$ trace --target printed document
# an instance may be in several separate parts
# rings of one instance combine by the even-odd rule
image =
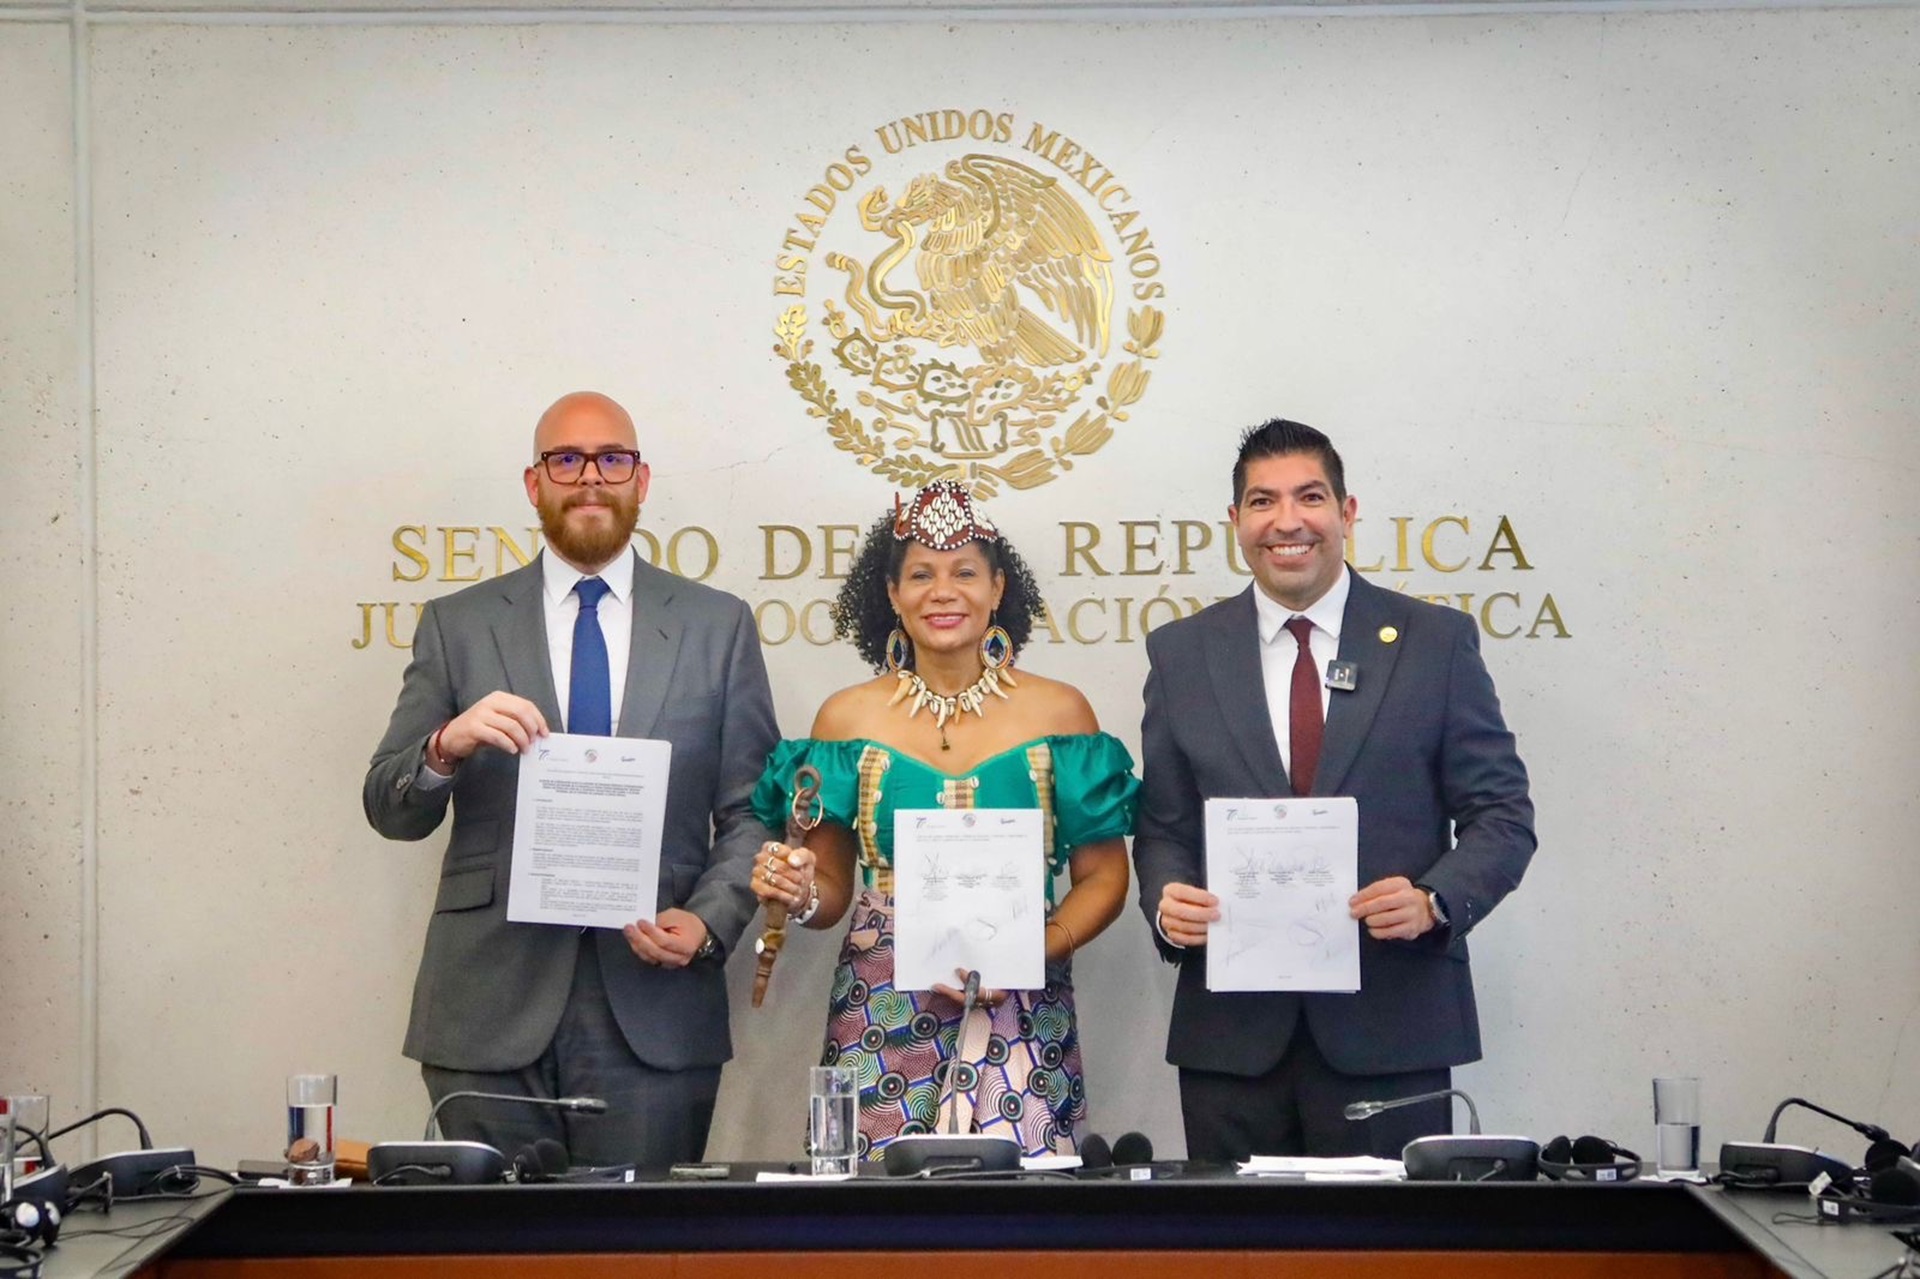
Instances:
[[[671,751],[668,741],[555,733],[537,740],[530,751],[520,757],[508,909],[511,921],[619,929],[640,919],[654,919]]]
[[[895,985],[901,990],[929,990],[936,983],[957,987],[963,984],[955,970],[979,970],[984,989],[1039,989],[1045,985],[1045,897],[1047,872],[1039,809],[897,810],[893,846],[895,902]]]
[[[1207,952],[1207,988],[1212,991],[1356,992],[1360,987],[1358,944],[1360,924],[1348,916],[1348,901],[1357,891],[1357,802],[1351,798],[1310,797],[1281,799],[1209,799],[1205,806],[1206,871],[1209,890],[1218,898],[1221,919],[1210,925]]]

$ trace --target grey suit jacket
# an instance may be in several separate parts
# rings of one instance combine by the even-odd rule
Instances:
[[[576,929],[506,920],[518,758],[485,747],[463,763],[448,787],[425,792],[414,786],[431,733],[491,691],[504,690],[534,701],[555,729],[561,724],[543,618],[540,561],[528,566],[428,604],[420,619],[397,705],[365,779],[362,800],[371,825],[389,838],[418,840],[435,831],[452,803],[453,826],[413,993],[404,1053],[415,1060],[455,1070],[500,1071],[524,1067],[546,1049],[565,1007],[579,941]],[[747,884],[752,857],[770,834],[752,815],[748,799],[778,734],[758,634],[744,602],[638,562],[636,566],[631,651],[617,735],[667,740],[672,749],[657,906],[690,909],[729,951],[753,915],[756,903]],[[731,1056],[724,971],[717,962],[667,970],[640,962],[617,930],[595,930],[599,963],[615,1017],[637,1057],[660,1070],[720,1064]]]
[[[1361,991],[1357,994],[1211,993],[1205,989],[1205,950],[1171,947],[1153,933],[1164,957],[1180,965],[1166,1057],[1177,1065],[1250,1077],[1275,1067],[1302,1016],[1327,1062],[1346,1074],[1377,1074],[1441,1068],[1476,1060],[1482,1052],[1465,936],[1519,882],[1536,845],[1527,779],[1478,648],[1478,630],[1469,616],[1380,589],[1353,575],[1338,655],[1359,668],[1354,692],[1332,692],[1314,795],[1352,796],[1359,802],[1359,884],[1401,874],[1440,893],[1453,922],[1413,942],[1377,942],[1360,930]],[[1134,853],[1142,907],[1151,923],[1168,882],[1205,885],[1202,800],[1208,797],[1287,797],[1291,792],[1267,712],[1252,588],[1150,635],[1143,729],[1143,788]]]

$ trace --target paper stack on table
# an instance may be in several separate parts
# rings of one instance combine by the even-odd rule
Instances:
[[[1328,1158],[1308,1157],[1254,1156],[1238,1166],[1239,1175],[1319,1182],[1363,1182],[1405,1180],[1405,1169],[1402,1161],[1366,1156]]]

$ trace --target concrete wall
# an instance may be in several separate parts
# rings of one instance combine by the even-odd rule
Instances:
[[[851,200],[882,178],[893,195],[975,142],[887,151],[876,130],[924,110],[1007,113],[1014,157],[1037,124],[1075,140],[1122,180],[1156,253],[1165,327],[1146,392],[1100,448],[989,508],[1038,570],[1060,623],[1023,660],[1084,687],[1106,725],[1137,747],[1144,602],[1215,598],[1243,585],[1220,528],[1236,431],[1273,413],[1317,423],[1341,443],[1362,515],[1352,557],[1373,579],[1473,610],[1535,784],[1543,846],[1527,882],[1475,938],[1488,1061],[1459,1072],[1494,1129],[1650,1140],[1649,1075],[1704,1075],[1708,1142],[1756,1135],[1774,1101],[1796,1092],[1920,1136],[1920,944],[1903,913],[1920,892],[1916,859],[1916,390],[1916,17],[1914,9],[1086,20],[904,14],[840,25],[734,11],[679,25],[639,12],[423,22],[154,9],[25,18],[0,21],[0,435],[9,483],[0,661],[7,1085],[50,1089],[58,1118],[117,1103],[216,1162],[275,1150],[285,1072],[338,1070],[349,1135],[404,1137],[422,1121],[424,1091],[397,1049],[441,843],[388,845],[359,816],[358,783],[396,692],[413,604],[496,568],[496,526],[527,543],[519,473],[537,411],[562,390],[594,385],[634,408],[656,477],[644,525],[692,571],[759,604],[770,641],[819,618],[823,524],[866,524],[894,489],[832,443],[774,357],[776,257],[809,192],[854,144],[875,164],[832,215],[830,236],[855,232]],[[1171,982],[1131,911],[1078,965],[1095,1129],[1181,1147],[1172,1075],[1159,1059]],[[817,1049],[834,938],[807,935],[789,949],[768,1011],[741,1009],[712,1153],[741,1159],[798,1153],[801,1071]],[[852,652],[796,636],[768,648],[784,731],[801,734],[824,694],[862,675]],[[829,269],[813,255],[808,297],[818,360]],[[1803,1118],[1786,1135],[1854,1154],[1852,1138]],[[799,544],[764,525],[813,528],[809,569],[787,578]]]

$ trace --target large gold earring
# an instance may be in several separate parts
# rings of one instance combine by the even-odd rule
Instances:
[[[912,667],[913,647],[910,638],[900,627],[894,627],[888,637],[885,652],[885,658],[888,670],[894,673]]]
[[[1013,654],[1013,646],[1009,633],[995,622],[985,631],[979,643],[979,651],[985,671],[997,672],[1010,665]]]

